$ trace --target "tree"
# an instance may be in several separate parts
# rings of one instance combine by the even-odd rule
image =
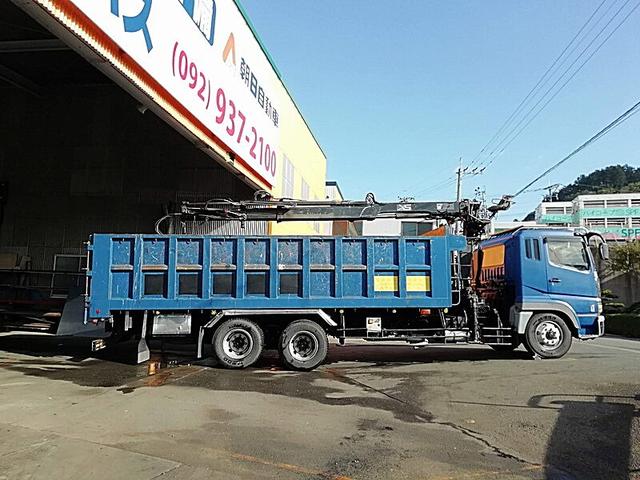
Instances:
[[[609,267],[613,272],[620,273],[632,273],[637,275],[640,274],[640,240],[636,240],[620,245],[612,246],[609,263]]]
[[[545,198],[545,201],[557,200],[560,201],[571,201],[577,196],[583,194],[622,193],[629,193],[640,192],[640,168],[635,168],[629,165],[612,165],[602,169],[598,169],[586,175],[580,175],[573,183],[566,186],[561,189],[551,198]]]
[[[592,194],[635,193],[640,192],[640,168],[636,168],[629,165],[612,165],[602,169],[598,169],[586,175],[581,175],[572,183],[549,195],[544,196],[543,201],[547,202],[556,201],[571,201],[579,195]],[[535,212],[530,212],[524,220],[535,220]]]

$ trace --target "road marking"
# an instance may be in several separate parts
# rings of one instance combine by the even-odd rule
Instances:
[[[13,383],[8,383],[0,384],[0,387],[4,387],[17,386],[30,385],[34,383],[32,382],[11,382]]]
[[[591,344],[587,346],[589,346],[603,348],[608,349],[612,349],[621,351],[632,352],[638,354],[640,354],[640,350],[636,349],[632,349],[621,347],[609,346],[597,344]]]

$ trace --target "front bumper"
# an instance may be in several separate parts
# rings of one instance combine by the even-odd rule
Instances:
[[[603,336],[605,332],[605,317],[599,314],[596,320],[597,326],[597,333],[585,334],[580,334],[578,338],[585,340],[596,338]]]

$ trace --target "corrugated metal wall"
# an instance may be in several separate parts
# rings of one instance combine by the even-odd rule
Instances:
[[[220,198],[249,199],[253,197],[253,190],[212,160],[150,112],[140,115],[135,101],[116,86],[105,85],[100,87],[65,88],[51,89],[42,100],[13,88],[0,88],[0,104],[9,115],[0,115],[0,181],[8,182],[9,193],[3,222],[0,226],[0,251],[11,251],[30,256],[33,269],[52,270],[54,256],[61,253],[82,254],[91,233],[153,233],[156,220],[185,200]],[[214,222],[210,225],[195,225],[191,227],[210,233],[238,233],[239,223]],[[246,225],[250,232],[266,234],[266,225]]]

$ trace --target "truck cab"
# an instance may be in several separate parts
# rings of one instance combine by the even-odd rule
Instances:
[[[481,242],[474,255],[473,282],[478,295],[499,313],[501,320],[512,328],[515,346],[521,342],[533,353],[543,358],[554,358],[562,356],[569,350],[572,338],[589,339],[604,335],[604,321],[598,276],[595,262],[590,250],[588,233],[565,228],[520,228],[501,233]],[[600,248],[601,255],[606,256],[606,248]]]

